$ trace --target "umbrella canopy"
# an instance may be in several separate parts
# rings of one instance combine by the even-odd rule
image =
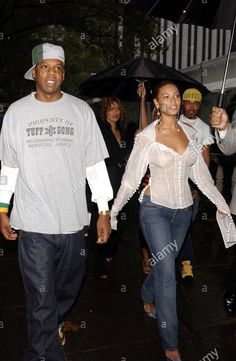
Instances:
[[[151,14],[151,15],[167,19],[176,23],[184,23],[198,25],[210,28],[227,29],[231,29],[233,25],[236,12],[236,0],[209,0],[205,1],[193,0],[169,0],[167,6],[166,0],[131,0],[126,2],[126,7],[132,7],[139,8],[145,11],[147,15]]]
[[[79,86],[78,95],[81,96],[87,96],[91,98],[107,96],[115,96],[123,100],[133,100],[137,98],[137,91],[138,81],[147,81],[145,83],[148,93],[148,100],[152,100],[152,90],[157,83],[163,80],[171,80],[177,84],[181,92],[190,87],[196,87],[204,94],[208,93],[208,89],[202,85],[202,84],[188,76],[170,67],[156,62],[146,58],[140,57],[142,58],[135,58],[130,61],[112,67],[102,71],[91,77]]]
[[[176,23],[184,23],[202,26],[209,28],[227,29],[231,29],[231,35],[222,83],[222,86],[218,103],[218,106],[222,106],[226,80],[228,68],[236,25],[236,0],[208,0],[204,1],[194,0],[169,0],[167,7],[166,4],[166,0],[146,0],[145,2],[141,0],[130,0],[125,2],[127,7],[134,7],[142,9],[146,12],[147,15],[151,14],[152,15],[167,19]]]

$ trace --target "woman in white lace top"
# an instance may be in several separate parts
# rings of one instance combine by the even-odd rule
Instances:
[[[111,220],[112,228],[116,229],[116,218],[119,212],[136,191],[149,165],[151,175],[149,182],[140,195],[140,224],[152,255],[151,261],[152,271],[143,284],[141,292],[145,311],[149,316],[157,318],[158,327],[167,360],[181,361],[178,349],[178,323],[176,307],[176,292],[175,261],[184,240],[191,218],[192,197],[188,181],[190,177],[205,195],[217,206],[218,212],[217,218],[226,247],[236,244],[236,233],[229,209],[224,199],[216,188],[206,165],[202,157],[202,150],[201,145],[197,143],[196,131],[190,126],[178,123],[178,115],[181,104],[181,99],[179,91],[175,84],[169,81],[163,81],[154,91],[154,102],[157,112],[157,119],[143,130],[137,137],[123,177],[121,185],[111,211]]]

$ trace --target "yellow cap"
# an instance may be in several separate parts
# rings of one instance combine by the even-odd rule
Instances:
[[[194,101],[201,102],[202,100],[202,95],[200,91],[194,88],[190,88],[186,90],[185,90],[183,94],[182,99],[184,101]]]

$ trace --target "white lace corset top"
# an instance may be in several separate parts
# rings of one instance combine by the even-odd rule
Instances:
[[[150,186],[151,200],[155,203],[174,209],[187,207],[192,204],[192,197],[188,181],[190,174],[190,169],[197,159],[193,142],[189,139],[189,143],[185,150],[181,155],[172,149],[158,142],[154,142],[148,154],[148,162],[151,176],[149,184]],[[141,200],[142,198],[144,191],[141,196]]]

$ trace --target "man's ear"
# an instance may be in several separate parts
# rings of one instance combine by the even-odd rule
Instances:
[[[32,76],[34,80],[36,79],[35,72],[35,67],[32,71]]]

